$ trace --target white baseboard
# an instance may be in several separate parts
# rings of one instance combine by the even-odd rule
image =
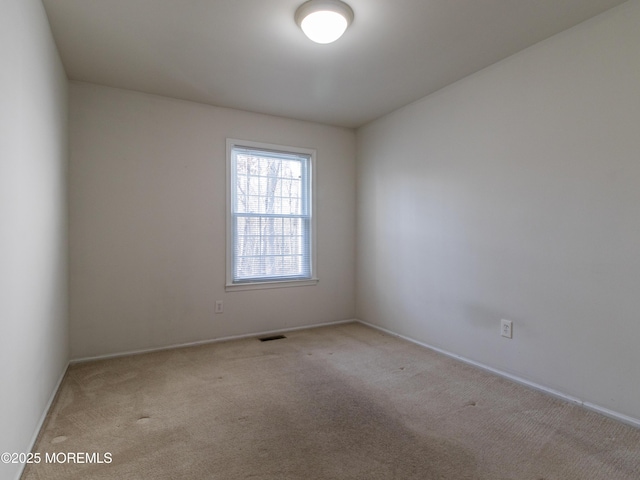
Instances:
[[[640,428],[640,419],[635,418],[580,399],[568,394],[528,380],[523,378],[486,365],[470,359],[400,334],[374,324],[369,323],[361,320],[355,320],[359,323],[420,346],[434,351],[449,357],[463,362],[531,388],[568,402],[593,411],[634,427]]]
[[[37,424],[31,439],[25,452],[32,452],[50,409],[54,401],[69,367],[69,363],[67,363],[60,376],[53,390]],[[20,480],[26,466],[26,464],[22,464],[17,473],[16,480]]]
[[[228,336],[218,338],[170,345],[108,354],[72,359],[69,364],[74,364],[107,359],[148,353],[174,349],[180,348],[197,346],[216,343],[275,334],[279,334],[289,332],[323,327],[356,322],[356,319],[348,319],[339,321],[317,324],[279,329],[238,335]]]

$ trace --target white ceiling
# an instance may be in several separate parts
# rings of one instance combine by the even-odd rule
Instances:
[[[341,39],[330,45],[316,45],[305,37],[293,20],[295,10],[305,0],[43,0],[69,79],[146,92],[215,105],[350,127],[356,127],[420,98],[552,35],[624,2],[620,0],[347,0],[355,14],[354,22]]]

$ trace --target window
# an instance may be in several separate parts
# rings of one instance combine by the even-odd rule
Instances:
[[[317,283],[314,278],[313,231],[312,172],[315,154],[312,150],[255,143],[228,139],[228,233],[227,288],[259,288]]]

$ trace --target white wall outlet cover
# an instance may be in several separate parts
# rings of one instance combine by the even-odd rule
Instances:
[[[223,313],[224,309],[223,305],[223,301],[216,301],[215,304],[215,313]]]
[[[513,328],[513,322],[509,320],[502,319],[501,322],[501,335],[504,337],[508,338],[512,338]]]

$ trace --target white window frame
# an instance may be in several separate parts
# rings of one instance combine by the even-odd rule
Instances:
[[[226,143],[226,270],[226,291],[234,291],[315,285],[319,282],[316,273],[316,194],[315,176],[316,150],[307,148],[296,147],[227,138]],[[309,234],[310,254],[310,278],[300,279],[286,279],[280,280],[274,279],[238,282],[234,283],[233,279],[234,257],[233,212],[233,188],[234,184],[232,162],[232,152],[235,147],[281,152],[285,154],[301,154],[309,157],[310,210],[310,230]]]

